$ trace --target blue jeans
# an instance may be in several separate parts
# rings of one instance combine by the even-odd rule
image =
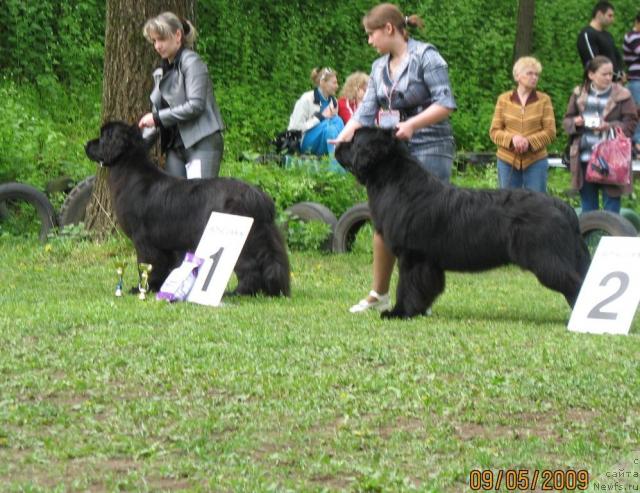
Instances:
[[[342,119],[338,116],[334,116],[323,120],[314,127],[305,132],[300,146],[301,152],[319,155],[333,154],[335,146],[327,144],[327,140],[336,138],[344,127]]]
[[[640,104],[640,80],[636,79],[628,81],[627,87],[631,93],[636,104],[638,107]],[[640,143],[640,126],[637,126],[634,133],[632,140],[633,140],[634,144]]]
[[[414,144],[410,141],[408,145],[411,154],[418,162],[421,167],[444,182],[449,183],[451,178],[452,168],[455,152],[455,147],[453,141],[449,141],[439,142],[433,145]]]
[[[597,210],[599,209],[599,191],[602,190],[603,202],[603,210],[620,214],[621,205],[621,201],[620,197],[610,197],[603,186],[599,184],[588,182],[585,180],[581,189],[580,190],[582,213]],[[586,163],[582,163],[583,169],[583,177],[585,174]]]
[[[548,172],[548,161],[546,157],[533,163],[524,170],[517,170],[507,163],[499,159],[497,160],[499,184],[500,188],[524,188],[544,193],[546,193],[546,189]]]

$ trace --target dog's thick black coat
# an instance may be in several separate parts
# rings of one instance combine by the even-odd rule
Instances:
[[[574,304],[590,263],[589,252],[580,233],[578,219],[573,209],[560,200],[541,193],[521,189],[479,190],[457,188],[443,182],[423,169],[411,155],[406,144],[396,139],[392,131],[373,128],[357,129],[352,141],[338,144],[335,158],[366,187],[373,224],[399,262],[399,279],[395,306],[382,316],[406,318],[425,313],[445,286],[445,271],[481,271],[512,263],[532,272],[544,286],[562,293],[570,305]]]
[[[138,128],[122,122],[108,122],[102,127],[100,137],[88,142],[85,149],[88,157],[109,167],[108,181],[116,215],[121,228],[132,240],[136,250],[138,261],[153,264],[148,284],[152,290],[158,290],[171,270],[180,263],[186,251],[195,251],[212,211],[252,217],[254,221],[235,268],[238,281],[235,293],[250,295],[261,293],[273,296],[290,295],[290,271],[287,253],[283,238],[275,223],[275,207],[272,199],[260,189],[237,179],[219,178],[188,180],[171,176],[160,169],[149,159],[147,146]]]

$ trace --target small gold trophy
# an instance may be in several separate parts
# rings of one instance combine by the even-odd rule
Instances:
[[[149,290],[149,286],[148,282],[149,274],[152,270],[152,265],[147,263],[138,263],[139,279],[139,293],[138,298],[141,300],[146,300],[146,294]]]
[[[123,273],[126,265],[124,261],[117,261],[116,264],[116,271],[118,275],[118,280],[115,291],[115,296],[117,297],[121,297],[122,295],[123,281]]]

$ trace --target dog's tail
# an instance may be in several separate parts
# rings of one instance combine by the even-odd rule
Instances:
[[[583,238],[581,242],[580,240],[579,251],[577,252],[578,264],[578,268],[582,281],[584,281],[584,279],[590,266],[591,259],[590,252]]]
[[[572,228],[578,240],[577,251],[575,252],[576,258],[576,268],[580,277],[580,284],[582,284],[590,265],[591,259],[590,253],[581,233],[579,219],[575,210],[563,201],[558,199],[561,205],[560,206],[567,217]]]
[[[266,294],[272,296],[290,296],[290,266],[285,241],[281,232],[274,222],[265,224],[265,241],[270,244],[263,252],[264,258],[260,266],[263,276],[263,288]]]

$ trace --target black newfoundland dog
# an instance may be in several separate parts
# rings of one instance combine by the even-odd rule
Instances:
[[[85,149],[88,158],[109,167],[108,181],[117,218],[122,229],[132,240],[136,250],[138,261],[153,264],[148,286],[157,292],[171,270],[180,264],[186,251],[194,251],[213,211],[252,217],[254,221],[235,268],[238,281],[235,293],[245,295],[261,293],[272,296],[290,295],[290,271],[287,253],[283,238],[275,223],[275,207],[272,199],[258,188],[236,179],[224,178],[186,180],[168,175],[156,166],[148,157],[148,148],[138,128],[122,122],[108,122],[101,129],[100,137],[88,142]]]
[[[562,293],[570,305],[574,304],[590,263],[589,253],[580,233],[578,220],[574,210],[562,201],[541,193],[524,190],[477,190],[458,188],[444,183],[424,170],[411,155],[406,144],[393,137],[393,131],[374,128],[362,128],[357,130],[352,141],[338,144],[335,158],[366,187],[373,224],[399,262],[399,277],[395,307],[381,316],[407,318],[424,313],[445,288],[445,270],[476,272],[512,263],[531,271],[544,286]]]

